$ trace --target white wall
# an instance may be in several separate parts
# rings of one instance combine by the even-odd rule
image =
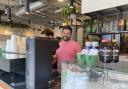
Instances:
[[[56,27],[54,30],[54,37],[62,37],[62,29],[59,29],[59,27]]]
[[[82,11],[82,15],[83,14],[96,11],[105,9],[119,6],[128,4],[128,0],[82,0],[82,9],[81,7]]]

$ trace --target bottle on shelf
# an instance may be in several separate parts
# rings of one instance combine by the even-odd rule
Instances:
[[[126,21],[126,31],[128,31],[128,18]]]
[[[120,31],[123,31],[124,29],[125,24],[125,20],[124,19],[120,19],[119,24]]]
[[[111,46],[110,41],[104,40],[106,41],[102,41],[101,45],[102,43],[102,48],[100,49],[102,49],[100,53],[100,61],[102,61],[104,63],[111,63],[112,61],[112,50]]]
[[[116,40],[113,40],[112,43],[112,61],[115,63],[119,62],[119,48],[118,48]]]

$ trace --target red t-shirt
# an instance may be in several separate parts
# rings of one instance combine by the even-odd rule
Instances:
[[[62,61],[68,61],[66,62],[76,63],[76,56],[77,52],[80,52],[81,51],[81,47],[80,46],[78,42],[77,44],[77,42],[73,40],[68,40],[70,41],[61,41],[59,44],[60,47],[57,49],[56,54],[58,61],[58,71],[61,71],[61,65]]]

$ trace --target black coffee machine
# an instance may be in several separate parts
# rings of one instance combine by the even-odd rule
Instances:
[[[27,89],[48,89],[49,85],[49,83],[51,75],[51,70],[52,58],[53,60],[52,56],[54,52],[55,54],[55,52],[59,45],[58,46],[58,41],[54,39],[45,38],[39,37],[30,37],[29,39],[28,37],[27,44],[27,49],[26,66],[26,85]]]

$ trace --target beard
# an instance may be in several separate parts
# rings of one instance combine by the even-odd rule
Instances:
[[[69,41],[70,39],[70,37],[66,36],[64,36],[62,37],[64,41]]]

